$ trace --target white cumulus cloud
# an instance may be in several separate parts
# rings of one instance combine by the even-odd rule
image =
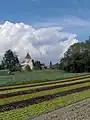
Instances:
[[[76,39],[76,35],[71,33],[63,32],[63,29],[60,27],[41,28],[37,29],[33,28],[31,25],[27,25],[23,23],[13,23],[6,21],[4,24],[0,25],[0,56],[4,56],[3,55],[6,50],[11,49],[15,51],[19,55],[21,59],[25,57],[26,53],[29,52],[31,54],[32,58],[40,60],[43,62],[47,63],[51,60],[54,63],[60,60],[60,59],[69,47],[71,45],[79,41],[77,40]]]

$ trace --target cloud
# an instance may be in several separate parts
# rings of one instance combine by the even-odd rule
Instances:
[[[69,33],[65,32],[62,32],[63,28],[59,27],[52,27],[42,28],[36,29],[31,26],[32,25],[27,25],[23,23],[13,23],[6,21],[4,24],[0,25],[0,56],[3,56],[4,52],[9,49],[16,51],[16,52],[20,57],[22,59],[24,58],[27,52],[29,52],[31,54],[32,58],[40,60],[43,62],[48,63],[51,59],[53,63],[54,63],[60,60],[60,59],[68,48],[69,48],[69,46],[79,41],[75,39],[76,35],[76,34]]]

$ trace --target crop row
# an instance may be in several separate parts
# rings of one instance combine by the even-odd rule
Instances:
[[[40,103],[46,101],[54,99],[58,97],[66,96],[71,94],[81,92],[87,90],[89,90],[90,88],[90,86],[84,86],[86,87],[82,87],[70,90],[57,93],[51,95],[47,95],[38,97],[30,98],[32,99],[25,100],[14,102],[8,104],[2,105],[0,105],[0,112],[8,111],[11,110],[19,108],[21,108],[31,105]]]
[[[0,91],[0,94],[4,94],[11,93],[18,92],[21,91],[19,92],[29,90],[37,88],[48,87],[56,85],[68,84],[71,83],[69,84],[77,82],[85,81],[89,80],[90,82],[90,78],[85,78],[87,79],[74,80],[72,81],[62,82],[54,84],[50,84],[42,86],[28,87],[15,89],[8,90],[2,91]]]
[[[28,90],[22,91],[11,93],[4,94],[0,94],[0,98],[6,98],[16,96],[27,94],[29,94],[42,91],[50,90],[62,87],[68,87],[74,85],[80,84],[83,83],[90,82],[90,80],[85,80],[87,81],[81,81],[72,83],[62,84],[55,85],[51,86],[42,87]]]
[[[87,82],[88,83],[77,84],[79,85],[74,85],[67,87],[65,87],[61,88],[63,87],[52,90],[44,91],[38,92],[31,94],[21,95],[7,98],[1,99],[0,100],[0,105],[7,104],[12,102],[24,100],[32,98],[36,96],[40,96],[54,94],[60,92],[66,91],[77,88],[82,87],[84,87],[90,85],[90,81],[89,83]]]
[[[37,86],[50,84],[54,84],[60,82],[65,82],[74,80],[78,79],[76,80],[80,79],[89,78],[90,76],[90,74],[84,74],[82,75],[72,76],[72,77],[60,79],[51,81],[50,80],[47,82],[38,83],[30,84],[24,84],[16,85],[4,86],[0,86],[0,91],[8,90],[13,89],[15,89],[27,87],[32,87]]]
[[[49,112],[56,109],[70,104],[75,102],[80,101],[89,97],[90,97],[90,90],[88,90],[75,94],[68,95],[63,97],[59,97],[49,101],[42,102],[38,104],[35,104],[31,106],[23,107],[25,108],[16,109],[9,111],[4,112],[0,112],[0,120],[26,120],[30,118],[33,119],[32,115],[33,116],[36,116],[41,114],[44,113]]]
[[[86,76],[82,77],[84,76],[78,77],[77,77],[69,79],[61,80],[48,82],[43,83],[39,84],[30,84],[17,86],[11,86],[10,88],[10,85],[8,89],[8,87],[3,87],[5,88],[1,87],[0,86],[0,91],[10,90],[24,88],[31,87],[35,87],[47,85],[61,83],[70,82],[75,81],[81,79],[86,79],[84,78],[89,79],[90,78],[90,74],[89,76]]]

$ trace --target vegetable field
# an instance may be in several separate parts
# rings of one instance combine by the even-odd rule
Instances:
[[[62,77],[59,79],[51,81],[45,81],[38,83],[28,83],[30,82],[23,84],[11,84],[7,86],[3,84],[0,87],[0,120],[25,120],[32,119],[36,116],[59,108],[75,102],[80,101],[89,97],[90,97],[90,74],[77,74],[77,75],[66,77]]]
[[[12,74],[14,75],[8,75],[8,71],[0,71],[0,86],[5,85],[9,85],[22,84],[31,83],[35,83],[38,82],[36,83],[43,82],[44,82],[48,80],[50,81],[51,80],[55,80],[60,78],[64,78],[68,77],[73,76],[76,74],[74,73],[68,73],[57,70],[37,70],[39,71],[24,72],[16,72]]]

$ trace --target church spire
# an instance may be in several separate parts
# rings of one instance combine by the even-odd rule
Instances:
[[[31,57],[29,53],[28,52],[25,58],[27,59],[31,59]]]

